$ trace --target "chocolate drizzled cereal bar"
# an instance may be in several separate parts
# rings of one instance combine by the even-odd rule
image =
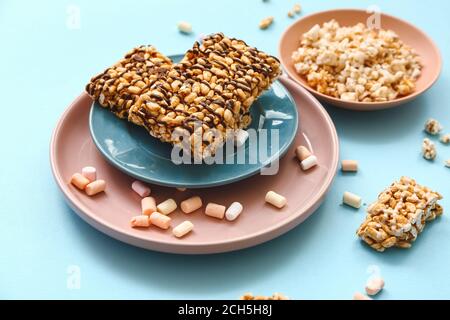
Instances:
[[[416,239],[418,235],[424,228],[427,221],[433,220],[438,216],[442,215],[444,209],[436,202],[443,197],[438,193],[416,183],[413,179],[406,177],[402,177],[399,182],[395,182],[380,194],[376,202],[369,206],[366,219],[357,231],[357,235],[370,246],[374,249],[381,252],[388,248],[392,247],[409,248]]]
[[[223,142],[227,137],[226,129],[236,129],[248,127],[251,120],[249,113],[250,107],[254,101],[279,75],[281,71],[279,62],[276,58],[249,46],[243,41],[226,37],[222,33],[207,36],[201,44],[197,42],[186,54],[180,63],[174,65],[172,69],[155,81],[148,92],[142,95],[130,111],[129,120],[134,123],[145,127],[151,135],[160,139],[165,142],[175,143],[172,137],[174,130],[187,130],[192,138],[195,128],[195,133],[203,136],[202,150],[209,145],[216,146],[217,140],[210,134],[209,129],[216,129],[222,137]],[[214,147],[209,151],[214,154]],[[199,127],[194,126],[199,123]]]
[[[172,61],[160,53],[152,46],[139,46],[128,53],[121,60],[103,72],[92,78],[86,87],[86,92],[103,107],[108,108],[120,118],[128,118],[128,112],[130,108],[138,99],[141,94],[147,91],[150,86],[163,74],[167,73],[172,66]]]

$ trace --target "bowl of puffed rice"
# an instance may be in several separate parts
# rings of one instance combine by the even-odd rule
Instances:
[[[280,59],[286,74],[321,100],[335,106],[361,111],[377,110],[394,107],[411,101],[430,88],[438,78],[442,67],[441,55],[433,40],[422,31],[404,20],[382,13],[353,9],[338,9],[311,14],[293,23],[282,35],[279,46]]]

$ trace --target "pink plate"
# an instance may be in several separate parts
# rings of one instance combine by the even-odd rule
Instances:
[[[317,100],[305,90],[291,80],[281,79],[283,83],[291,93],[299,107],[300,115],[300,129],[295,140],[290,149],[280,162],[280,169],[276,176],[265,176],[257,175],[245,180],[224,186],[181,192],[173,188],[152,186],[152,195],[160,202],[173,197],[177,203],[193,195],[200,195],[204,203],[213,202],[228,206],[235,201],[241,202],[245,209],[238,219],[232,222],[218,220],[204,215],[202,208],[191,214],[185,214],[178,210],[170,214],[173,227],[185,220],[191,220],[195,226],[193,232],[181,239],[174,238],[170,230],[164,231],[154,227],[146,229],[134,229],[130,227],[130,217],[140,214],[140,197],[131,190],[132,178],[124,174],[109,164],[96,149],[89,132],[88,116],[92,101],[87,94],[80,95],[69,107],[62,116],[54,132],[51,143],[51,166],[55,178],[68,203],[77,214],[92,226],[118,240],[143,248],[166,252],[188,254],[202,254],[232,251],[253,246],[272,239],[288,231],[303,221],[316,210],[323,200],[335,176],[338,162],[338,140],[335,128],[329,116]],[[96,166],[99,178],[106,180],[107,188],[105,193],[89,197],[68,183],[71,175],[87,165]],[[319,165],[307,172],[302,171],[294,154],[295,147],[301,144],[309,146],[318,158]],[[280,211],[264,202],[265,193],[272,189],[288,198],[288,204]]]

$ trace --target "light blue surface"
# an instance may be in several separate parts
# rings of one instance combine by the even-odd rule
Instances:
[[[252,122],[248,128],[254,132],[257,138],[259,134],[259,129],[265,129],[267,143],[261,145],[258,138],[253,147],[249,145],[249,140],[238,150],[231,145],[231,149],[225,145],[222,149],[224,155],[216,159],[220,162],[191,165],[191,162],[175,164],[171,154],[173,149],[170,144],[162,143],[157,139],[149,136],[148,132],[143,128],[126,121],[119,121],[115,115],[96,102],[91,109],[89,120],[91,135],[96,145],[109,162],[122,171],[140,180],[150,183],[166,186],[188,188],[203,188],[228,184],[238,181],[259,173],[268,165],[285,154],[296,136],[298,125],[298,114],[296,105],[290,93],[280,82],[276,82],[254,102],[250,111]],[[272,144],[272,130],[277,130],[279,137],[277,144]],[[238,161],[238,159],[250,159],[250,152],[256,150],[257,157],[253,161]],[[175,62],[180,61],[184,55],[168,56]]]
[[[0,166],[1,221],[0,226],[0,298],[191,298],[195,299],[236,298],[247,290],[261,295],[278,291],[299,299],[323,298],[330,299],[348,299],[356,290],[363,290],[368,266],[376,264],[387,282],[380,299],[450,298],[450,242],[449,205],[450,169],[443,167],[443,160],[450,157],[450,148],[437,142],[438,157],[434,163],[423,160],[420,154],[423,122],[430,116],[439,119],[450,132],[450,71],[447,62],[450,52],[448,37],[450,1],[438,1],[301,1],[305,14],[337,7],[360,7],[377,4],[386,12],[399,16],[419,26],[437,42],[444,59],[443,73],[436,85],[417,101],[398,109],[373,113],[360,113],[328,108],[337,128],[341,144],[341,158],[359,159],[361,170],[357,175],[338,175],[326,201],[318,211],[299,227],[278,239],[251,249],[232,253],[207,256],[180,256],[150,252],[123,244],[106,236],[87,225],[67,207],[52,178],[49,166],[48,148],[51,132],[63,110],[82,90],[90,77],[137,44],[151,43],[167,54],[177,53],[188,48],[196,37],[179,35],[175,26],[178,20],[189,20],[197,33],[224,32],[276,55],[279,35],[291,22],[285,14],[295,1],[271,1],[266,4],[259,0],[237,1],[79,1],[4,1],[0,1],[1,77],[3,122],[0,128],[2,143]],[[355,211],[340,205],[342,193],[347,190],[357,192],[368,202],[374,200],[378,192],[401,175],[409,175],[443,193],[444,217],[428,225],[411,250],[392,250],[379,255],[360,243],[353,233],[364,218],[364,210]],[[81,15],[81,29],[72,30],[66,26],[67,8],[71,4],[79,6]],[[66,288],[67,270],[72,264],[80,267],[82,288],[73,290]],[[274,15],[277,22],[269,29],[261,32],[257,27],[259,20],[268,15]]]

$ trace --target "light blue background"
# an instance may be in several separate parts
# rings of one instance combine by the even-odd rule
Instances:
[[[196,33],[224,32],[276,55],[281,32],[292,22],[285,14],[295,1],[272,0],[264,4],[261,0],[235,1],[14,1],[1,0],[0,7],[1,108],[3,119],[0,129],[2,140],[0,163],[0,298],[84,298],[145,299],[149,298],[234,299],[247,291],[268,295],[277,291],[298,299],[349,299],[355,291],[362,290],[368,276],[367,267],[377,265],[386,281],[386,287],[379,299],[415,299],[450,298],[450,225],[447,211],[443,218],[429,224],[411,250],[390,250],[380,255],[358,242],[354,232],[365,216],[363,209],[356,211],[340,205],[342,193],[347,190],[359,193],[367,203],[373,201],[380,190],[402,175],[409,175],[443,193],[445,209],[449,208],[450,169],[443,167],[443,160],[450,158],[450,147],[437,142],[438,157],[434,163],[425,161],[420,154],[423,122],[431,116],[440,120],[450,132],[450,70],[446,62],[438,83],[427,93],[409,105],[394,110],[372,113],[358,113],[328,108],[340,136],[342,158],[359,159],[361,169],[356,176],[338,174],[326,201],[319,210],[304,223],[284,236],[254,248],[232,253],[206,256],[181,256],[145,251],[116,241],[91,228],[69,209],[54,182],[49,167],[49,142],[52,130],[63,111],[82,90],[88,79],[135,45],[151,43],[168,55],[183,52],[192,45],[196,35],[186,36],[177,33],[176,24],[180,19],[191,22]],[[448,36],[450,3],[446,1],[335,1],[301,0],[304,14],[339,7],[365,8],[376,3],[384,11],[411,21],[430,35],[439,44],[445,62],[450,53]],[[67,269],[71,264],[81,267],[81,290],[70,290],[66,288]],[[81,15],[81,27],[78,31],[66,28],[67,8],[71,4],[79,6]],[[276,23],[265,32],[258,29],[259,20],[268,15],[275,15]]]

